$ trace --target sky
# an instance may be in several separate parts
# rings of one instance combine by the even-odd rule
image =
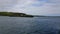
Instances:
[[[4,11],[13,12],[17,12],[29,14],[34,15],[42,15],[55,16],[60,16],[60,0],[0,0],[0,11]]]

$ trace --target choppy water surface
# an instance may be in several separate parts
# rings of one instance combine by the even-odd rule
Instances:
[[[30,18],[18,17],[4,17],[0,16],[0,34],[60,34],[60,18],[56,17],[57,18],[50,18],[42,17]]]

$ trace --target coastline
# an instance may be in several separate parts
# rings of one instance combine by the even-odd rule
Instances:
[[[24,13],[19,13],[7,12],[0,12],[0,16],[4,16],[15,17],[35,17],[33,15],[29,15]]]

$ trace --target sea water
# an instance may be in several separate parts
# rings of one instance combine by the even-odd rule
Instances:
[[[56,17],[55,18],[53,17],[54,18],[50,17],[32,17],[34,18],[26,17],[12,17],[0,16],[0,34],[60,34],[60,18]]]

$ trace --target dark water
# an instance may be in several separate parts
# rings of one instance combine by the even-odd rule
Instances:
[[[37,18],[39,17],[32,18],[28,18],[20,17],[4,17],[0,16],[0,34],[60,34],[60,18],[56,17],[57,18],[53,18],[41,17]]]

